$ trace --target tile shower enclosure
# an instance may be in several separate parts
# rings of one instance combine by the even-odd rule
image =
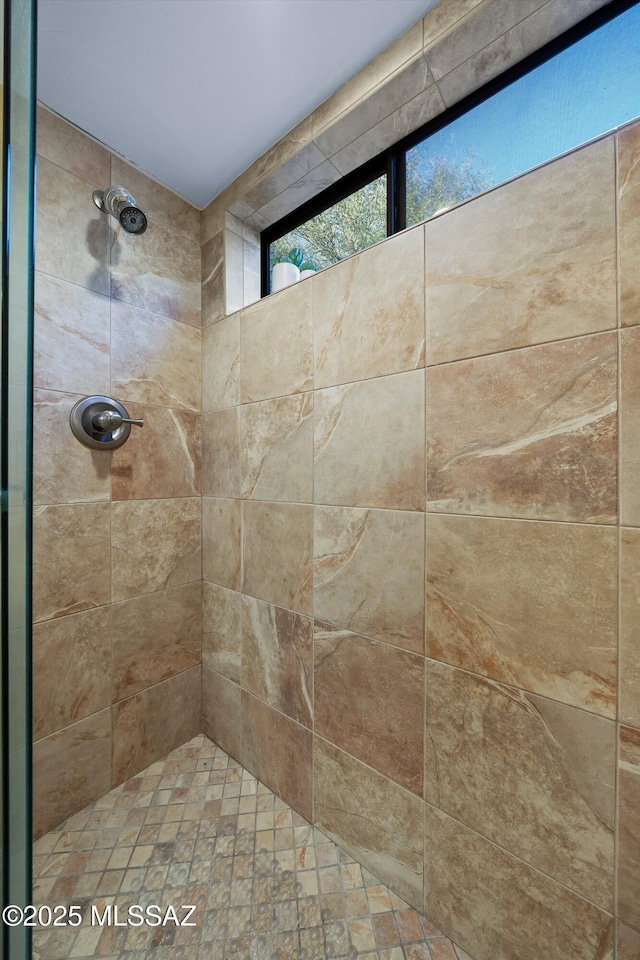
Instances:
[[[640,328],[640,125],[630,126],[228,317],[200,326],[201,253],[211,241],[197,211],[45,110],[39,111],[35,433],[34,626],[34,801],[37,833],[47,830],[202,731],[478,959],[598,960],[611,955],[616,920],[619,960],[640,956]],[[146,426],[111,456],[81,448],[68,429],[68,412],[81,394],[115,394]],[[149,230],[140,238],[117,234],[91,203],[91,190],[122,180],[149,215]]]

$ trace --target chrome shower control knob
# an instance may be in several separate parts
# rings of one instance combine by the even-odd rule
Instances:
[[[88,396],[75,403],[70,415],[70,425],[73,433],[81,443],[93,449],[108,450],[120,447],[128,439],[132,424],[141,427],[145,424],[142,419],[130,418],[124,406],[118,401],[106,396]]]
[[[124,417],[116,411],[106,410],[98,414],[93,419],[93,424],[94,430],[104,433],[116,430],[124,423],[127,423],[141,427],[145,424],[143,419],[135,419]]]

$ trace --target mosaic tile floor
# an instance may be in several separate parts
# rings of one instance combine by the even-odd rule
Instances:
[[[33,960],[99,957],[105,960],[342,960],[467,960],[439,931],[205,737],[199,735],[34,843],[34,904],[80,905],[84,922],[77,927],[34,929]],[[167,907],[195,904],[194,927],[159,926],[90,926],[91,915],[103,916],[107,905],[125,922],[131,904],[160,906],[162,915]]]

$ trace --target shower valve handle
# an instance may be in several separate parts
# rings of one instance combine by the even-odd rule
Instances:
[[[105,410],[93,417],[92,425],[96,431],[104,433],[111,432],[117,429],[124,423],[135,425],[141,427],[145,424],[143,419],[139,419],[124,417],[116,411]]]
[[[119,400],[103,395],[95,395],[82,398],[75,404],[70,413],[70,426],[74,435],[82,444],[95,450],[105,451],[115,449],[123,445],[129,437],[132,425],[140,427],[144,426],[144,420],[129,417],[127,410]]]

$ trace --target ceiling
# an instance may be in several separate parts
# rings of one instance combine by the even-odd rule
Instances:
[[[38,99],[202,209],[261,155],[435,5],[439,0],[38,0]]]

